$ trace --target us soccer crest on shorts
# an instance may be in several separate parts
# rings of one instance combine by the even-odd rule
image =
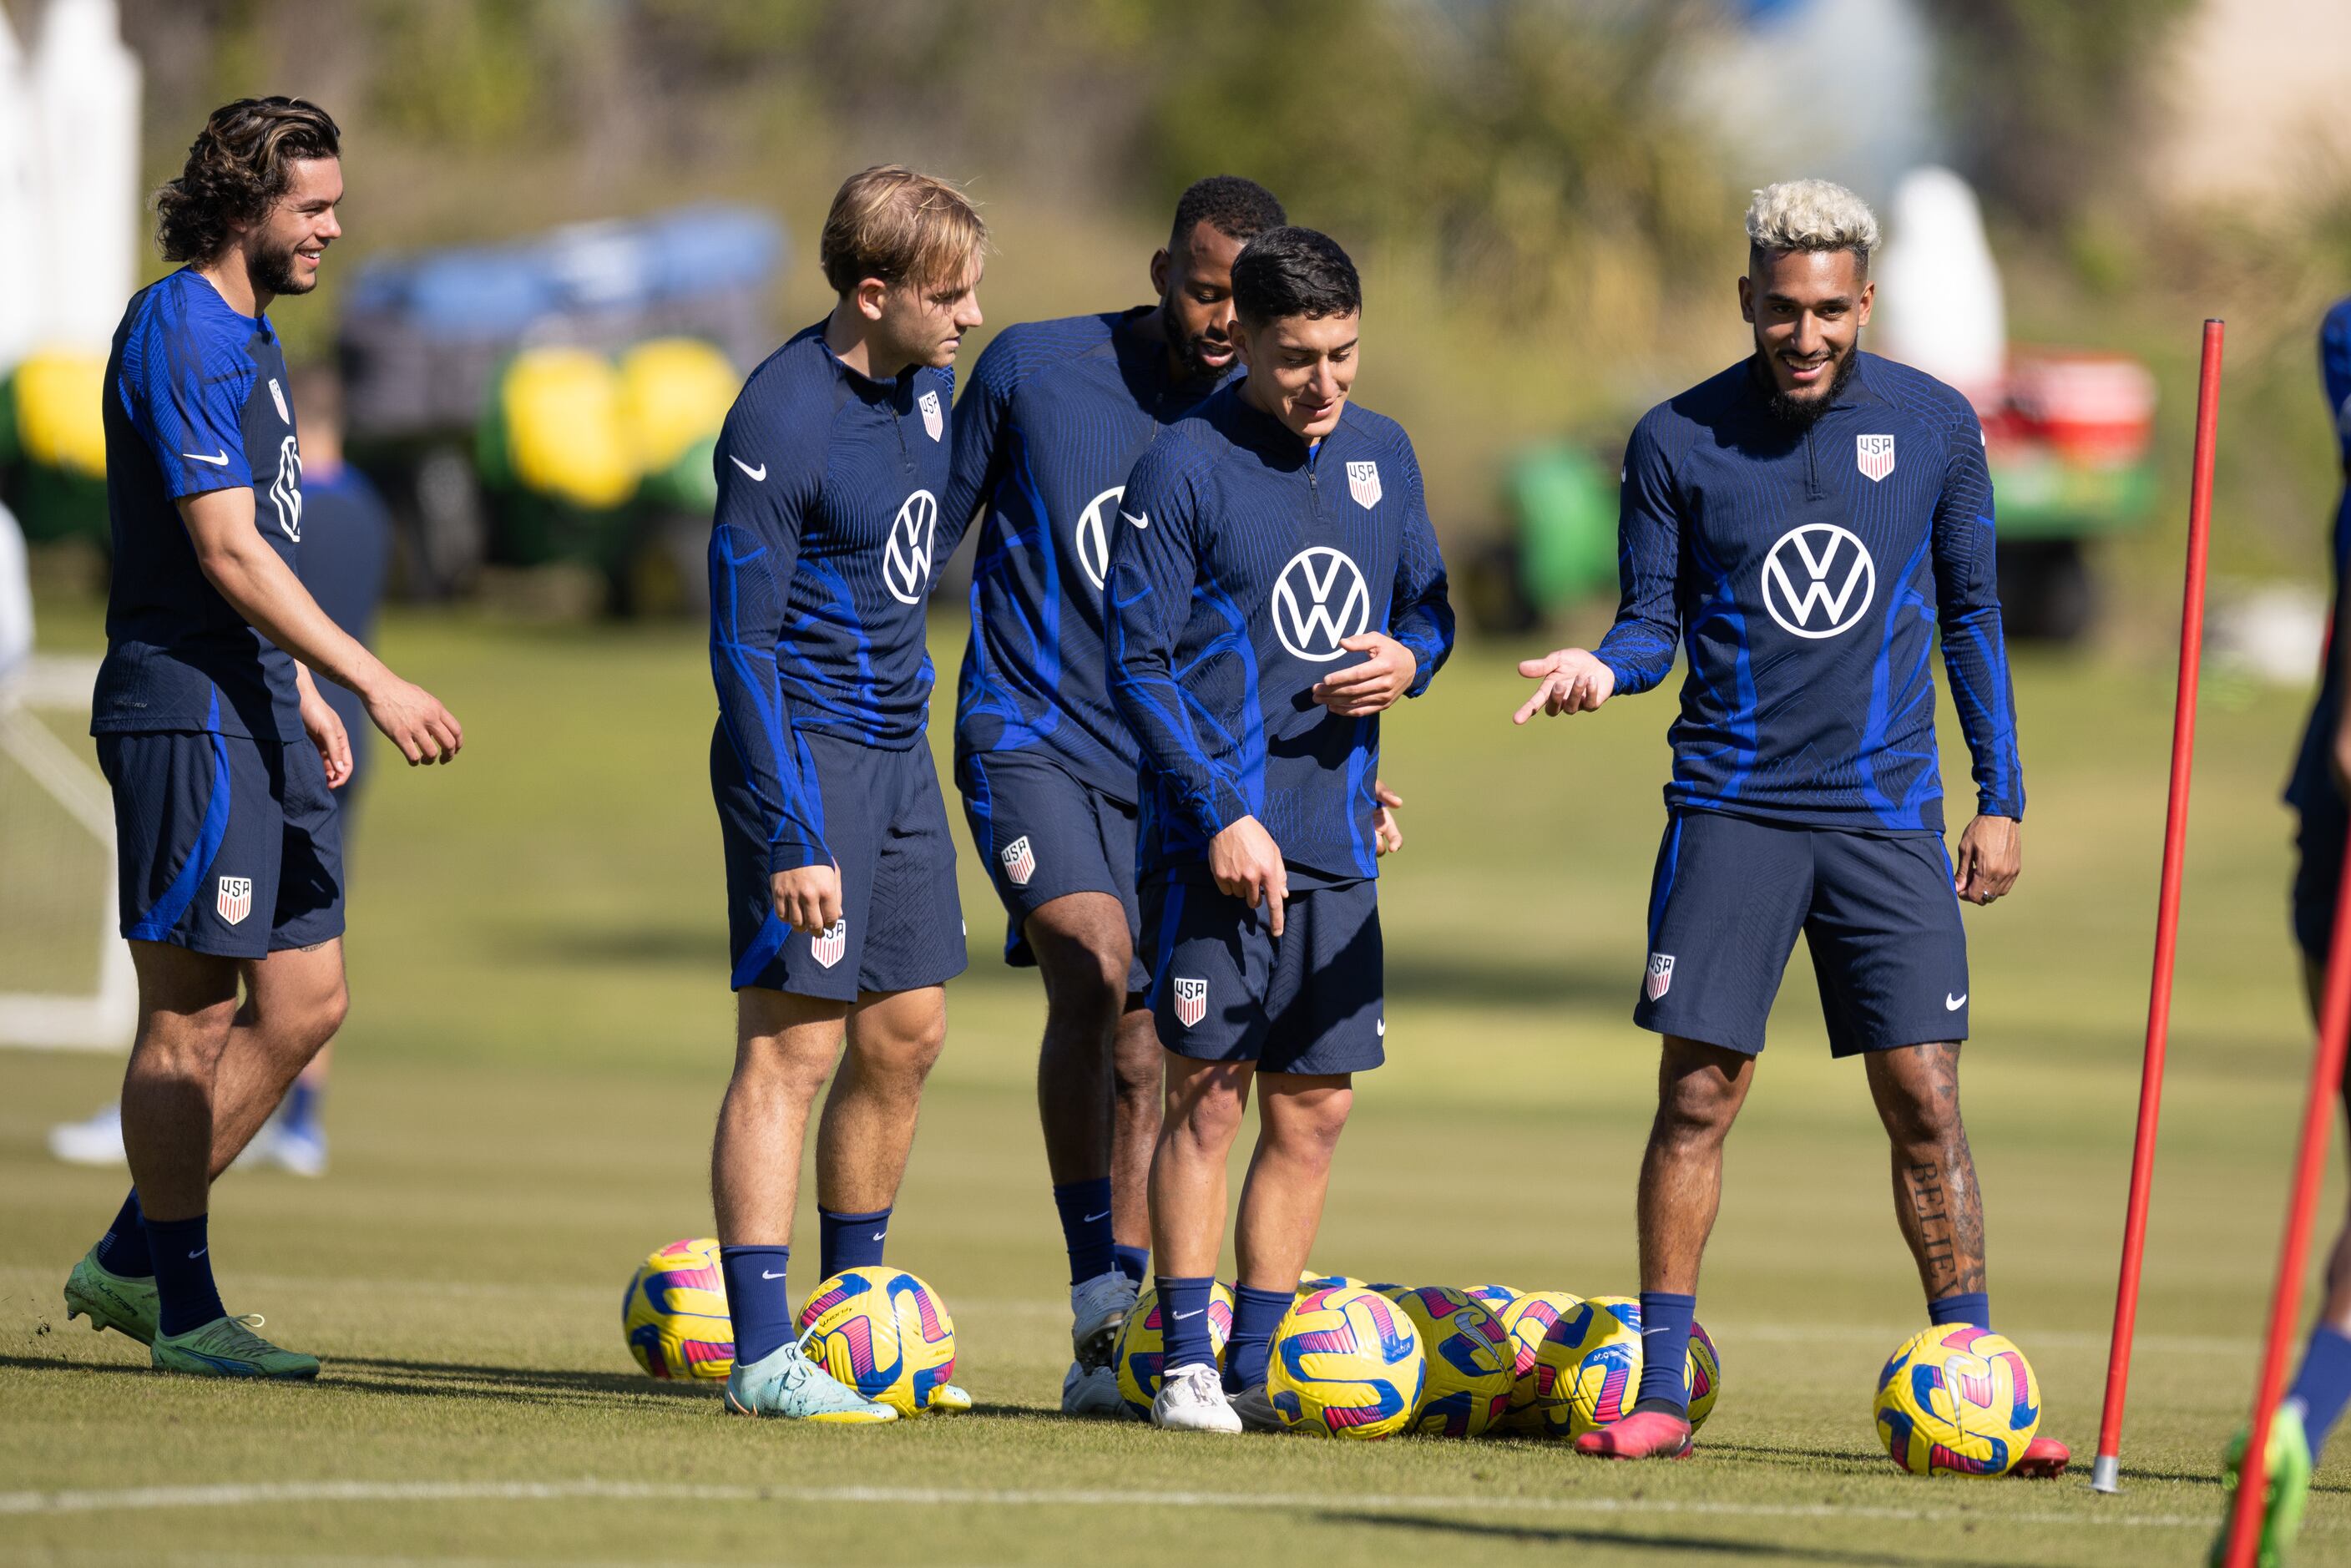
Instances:
[[[1014,887],[1026,887],[1033,877],[1036,868],[1036,861],[1029,838],[1024,834],[1000,852],[999,859],[1005,869],[1007,879]]]
[[[1178,1021],[1187,1029],[1196,1026],[1204,1019],[1206,1013],[1207,983],[1205,978],[1191,978],[1176,977],[1174,981],[1175,1012]]]
[[[224,876],[217,878],[215,908],[219,917],[226,924],[233,925],[239,924],[250,914],[253,901],[253,884],[250,878]]]
[[[1653,1002],[1661,998],[1669,991],[1676,961],[1674,955],[1654,952],[1649,955],[1644,988],[1646,997]]]
[[[846,941],[846,919],[843,915],[820,935],[811,938],[811,954],[819,964],[827,968],[834,967],[845,954]]]

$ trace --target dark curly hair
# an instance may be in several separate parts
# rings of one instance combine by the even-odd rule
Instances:
[[[300,99],[276,96],[238,99],[214,111],[191,147],[183,172],[156,192],[157,240],[167,261],[206,263],[217,257],[229,242],[234,227],[258,224],[288,188],[291,161],[340,157],[340,128],[325,110]]]

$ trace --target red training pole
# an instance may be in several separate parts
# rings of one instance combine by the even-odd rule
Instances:
[[[2287,1224],[2246,1450],[2231,1521],[2226,1563],[2231,1568],[2252,1568],[2255,1558],[2266,1469],[2266,1443],[2284,1381],[2286,1358],[2299,1318],[2301,1292],[2311,1232],[2342,1081],[2347,1035],[2351,1037],[2351,853],[2347,853],[2338,886],[2319,1028],[2287,1217]]]
[[[2117,1490],[2119,1438],[2127,1385],[2161,1103],[2192,767],[2203,623],[2211,490],[2224,327],[2220,319],[2206,319],[2203,329],[2171,765],[2156,936],[2139,1103],[2102,1421],[2091,1483],[2094,1490],[2110,1493]]]

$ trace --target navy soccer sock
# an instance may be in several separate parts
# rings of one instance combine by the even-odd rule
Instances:
[[[1139,1289],[1147,1277],[1150,1251],[1148,1247],[1133,1247],[1118,1243],[1113,1248],[1116,1266],[1128,1275]]]
[[[823,1278],[830,1279],[847,1269],[883,1264],[888,1226],[893,1210],[887,1207],[868,1213],[838,1213],[820,1207],[820,1264]]]
[[[181,1334],[226,1314],[213,1278],[207,1236],[207,1215],[183,1220],[164,1222],[144,1218],[158,1292],[160,1332],[166,1336]]]
[[[2351,1338],[2329,1324],[2314,1328],[2289,1396],[2302,1406],[2304,1426],[2313,1459],[2317,1458],[2334,1427],[2351,1400]]]
[[[1112,1186],[1108,1176],[1054,1186],[1053,1196],[1064,1234],[1072,1286],[1110,1271],[1115,1265],[1115,1244],[1111,1227]]]
[[[1214,1281],[1211,1277],[1160,1277],[1156,1279],[1157,1304],[1163,1326],[1163,1373],[1195,1364],[1215,1365],[1217,1360],[1207,1316]]]
[[[733,1322],[736,1365],[750,1365],[798,1338],[788,1288],[789,1246],[744,1245],[720,1248],[720,1258],[728,1309]]]
[[[99,1263],[110,1272],[124,1278],[150,1278],[156,1274],[135,1188],[126,1197],[113,1222],[95,1248]]]
[[[1271,1335],[1295,1299],[1295,1291],[1270,1291],[1242,1285],[1238,1288],[1233,1326],[1227,1348],[1224,1379],[1228,1393],[1238,1393],[1266,1383]]]
[[[1686,1417],[1688,1403],[1687,1356],[1694,1322],[1695,1295],[1646,1291],[1639,1293],[1644,1363],[1635,1411],[1660,1410]]]
[[[298,1076],[287,1092],[282,1106],[283,1125],[288,1131],[307,1135],[316,1135],[319,1131],[319,1116],[322,1097],[321,1092]]]
[[[1991,1327],[1988,1291],[1973,1291],[1947,1296],[1928,1302],[1930,1322],[1938,1326],[1956,1324],[1981,1327],[1988,1330]]]

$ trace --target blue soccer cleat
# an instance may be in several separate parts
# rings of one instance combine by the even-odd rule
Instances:
[[[838,1424],[881,1424],[897,1419],[894,1408],[864,1399],[805,1355],[802,1342],[789,1343],[755,1364],[736,1363],[725,1385],[726,1408],[740,1415]]]

